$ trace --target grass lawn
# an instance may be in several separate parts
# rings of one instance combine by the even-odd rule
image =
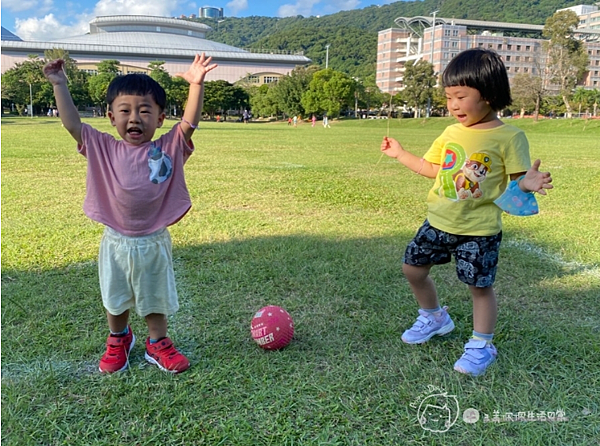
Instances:
[[[181,310],[170,318],[170,336],[193,363],[190,371],[173,377],[143,362],[144,321],[133,315],[132,326],[138,337],[128,372],[105,377],[96,371],[108,331],[99,293],[96,258],[102,227],[82,214],[86,165],[66,131],[56,119],[2,118],[2,136],[2,444],[11,445],[591,445],[600,445],[600,204],[600,121],[557,120],[509,122],[527,130],[533,158],[542,158],[542,169],[552,171],[555,189],[538,199],[542,213],[532,218],[505,217],[503,245],[496,287],[500,305],[495,341],[500,357],[484,376],[473,379],[452,370],[472,329],[472,306],[467,288],[456,279],[453,264],[432,270],[443,305],[447,305],[458,329],[419,347],[403,344],[400,334],[415,321],[417,306],[401,270],[403,250],[426,215],[425,198],[432,181],[415,175],[379,152],[380,139],[389,132],[413,152],[422,155],[451,119],[333,122],[330,130],[304,123],[293,129],[285,124],[206,123],[194,137],[196,151],[185,168],[194,207],[171,231]],[[273,352],[262,351],[250,337],[250,321],[255,311],[267,304],[283,305],[295,320],[296,335],[288,348]],[[464,422],[463,413],[471,407],[481,414],[476,423]],[[86,121],[105,131],[113,131],[106,120],[99,118]],[[431,404],[428,422],[422,427],[418,418],[426,404]],[[439,422],[449,416],[452,427]],[[558,413],[564,419],[547,421]]]

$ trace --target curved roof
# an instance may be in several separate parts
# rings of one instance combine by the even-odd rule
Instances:
[[[140,31],[133,29],[129,31],[103,32],[70,37],[53,40],[51,42],[62,43],[109,46],[130,47],[142,47],[148,49],[191,50],[196,52],[209,51],[237,52],[244,53],[245,51],[236,47],[208,40],[203,38],[174,34],[162,30],[160,31]]]
[[[130,15],[117,15],[115,16],[101,16],[97,17],[90,22],[90,28],[97,28],[101,29],[109,26],[120,25],[130,25],[134,26],[139,25],[151,25],[153,26],[160,25],[189,30],[205,31],[213,29],[210,26],[197,22],[174,18],[152,16]]]

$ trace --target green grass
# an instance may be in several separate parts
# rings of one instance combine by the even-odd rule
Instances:
[[[456,279],[452,264],[432,270],[444,305],[448,305],[458,328],[450,335],[419,346],[404,345],[399,336],[414,320],[417,307],[401,269],[403,250],[426,215],[425,198],[431,181],[414,175],[394,161],[380,156],[379,143],[388,131],[410,150],[421,155],[451,119],[401,120],[386,121],[335,122],[330,130],[303,124],[294,129],[283,123],[258,124],[206,123],[194,137],[196,148],[185,169],[193,204],[191,212],[171,229],[181,310],[169,320],[171,337],[192,362],[190,371],[173,377],[145,364],[140,343],[134,348],[129,372],[105,377],[96,372],[107,330],[98,287],[96,257],[102,227],[86,218],[81,209],[85,191],[85,161],[62,126],[52,119],[2,118],[2,443],[8,445],[501,445],[600,445],[600,236],[600,188],[600,121],[511,121],[527,130],[533,157],[542,158],[542,169],[552,170],[555,188],[547,197],[539,197],[541,215],[527,218],[504,217],[505,235],[496,287],[500,310],[496,339],[500,360],[483,376],[473,380],[452,370],[472,329],[472,307],[467,289]],[[250,339],[249,326],[253,313],[265,304],[283,305],[295,319],[296,335],[289,348],[265,353]],[[417,417],[418,402],[439,390],[455,396],[461,411],[457,422],[444,434],[421,429]],[[487,415],[564,410],[567,422],[501,422],[466,424],[461,413],[470,406]],[[142,341],[147,333],[142,319],[134,315],[131,326]],[[105,119],[88,120],[99,129],[113,131]]]

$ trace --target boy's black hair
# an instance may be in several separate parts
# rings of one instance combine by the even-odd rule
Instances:
[[[135,73],[133,74],[121,75],[112,80],[108,87],[107,92],[106,100],[110,107],[115,99],[120,95],[127,95],[144,96],[148,94],[153,98],[162,111],[166,108],[166,94],[164,88],[148,75]]]
[[[512,103],[509,80],[505,66],[499,55],[491,50],[480,48],[473,48],[460,53],[452,59],[444,71],[442,77],[442,87],[465,86],[477,89],[484,100],[488,102],[494,111],[500,111]]]

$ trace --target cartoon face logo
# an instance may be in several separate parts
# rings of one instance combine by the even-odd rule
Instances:
[[[172,160],[170,156],[162,151],[160,147],[155,146],[154,142],[152,142],[148,153],[149,178],[152,183],[157,184],[164,182],[172,176]]]
[[[481,153],[474,153],[465,162],[463,168],[456,173],[453,177],[458,198],[461,200],[472,198],[476,199],[482,197],[483,193],[479,186],[486,178],[488,173],[491,172],[491,159],[488,155]]]
[[[444,393],[430,395],[422,400],[417,412],[418,421],[422,428],[427,431],[440,433],[448,431],[457,421],[459,413],[459,406],[456,396]]]

